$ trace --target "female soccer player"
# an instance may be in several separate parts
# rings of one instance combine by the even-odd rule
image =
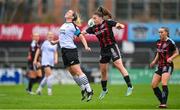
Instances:
[[[57,41],[52,42],[53,44],[59,42],[61,48],[62,56],[63,61],[64,65],[71,74],[73,76],[74,80],[80,87],[82,91],[81,92],[82,96],[82,100],[84,100],[86,97],[86,93],[87,95],[87,101],[90,101],[92,97],[93,93],[86,75],[83,73],[80,67],[78,55],[77,47],[74,43],[74,41],[73,41],[76,36],[79,37],[85,48],[85,50],[90,51],[90,49],[88,46],[86,41],[84,37],[81,33],[79,28],[77,27],[75,23],[79,18],[77,14],[77,13],[72,10],[70,10],[66,12],[65,17],[66,22],[60,27],[60,31],[59,38]]]
[[[123,76],[126,83],[128,87],[127,91],[126,96],[128,96],[132,94],[133,87],[131,83],[130,78],[127,71],[123,65],[121,57],[120,51],[116,42],[115,39],[112,29],[112,27],[115,27],[119,29],[124,28],[124,25],[117,22],[111,19],[111,14],[108,12],[106,11],[108,10],[102,7],[99,7],[97,11],[94,13],[92,18],[94,21],[95,25],[91,27],[90,27],[85,31],[81,33],[85,34],[87,33],[91,34],[95,34],[98,39],[100,43],[101,50],[100,63],[101,79],[101,83],[103,91],[101,93],[99,97],[99,99],[103,99],[107,93],[108,91],[107,87],[108,73],[108,64],[112,58],[114,66],[120,71],[120,72]],[[108,18],[109,19],[105,20],[104,16],[107,16]]]
[[[40,84],[36,92],[36,93],[40,95],[42,90],[42,89],[46,84],[47,82],[48,90],[48,95],[52,95],[52,77],[53,79],[52,74],[52,66],[53,68],[55,63],[56,65],[58,62],[58,56],[57,49],[57,45],[52,45],[51,42],[54,38],[54,34],[52,32],[48,32],[47,36],[47,40],[44,41],[40,49],[37,50],[34,60],[33,64],[36,65],[37,65],[37,59],[41,52],[41,61],[42,67],[45,73],[45,75]]]
[[[29,79],[28,87],[27,90],[29,94],[35,94],[32,92],[33,84],[36,82],[41,82],[39,81],[43,78],[42,77],[41,67],[40,62],[38,57],[38,64],[35,68],[35,66],[33,66],[33,62],[35,55],[36,52],[39,47],[39,34],[37,33],[33,33],[32,35],[32,39],[31,46],[30,44],[27,60],[28,58],[28,64],[29,70],[27,75]]]
[[[151,62],[150,67],[152,67],[157,63],[158,63],[158,67],[157,70],[156,70],[152,80],[152,88],[154,92],[154,93],[160,102],[159,108],[167,108],[167,104],[168,94],[168,87],[167,85],[171,75],[173,71],[173,62],[172,62],[175,57],[179,55],[179,52],[177,47],[176,46],[174,41],[169,38],[169,29],[166,27],[161,27],[159,30],[160,38],[156,43],[157,51],[156,55],[153,61]],[[162,91],[160,90],[158,86],[161,81],[162,85]]]

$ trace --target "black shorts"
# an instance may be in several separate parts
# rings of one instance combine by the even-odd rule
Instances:
[[[157,74],[161,76],[162,76],[163,73],[167,73],[167,72],[171,74],[172,74],[174,67],[173,65],[169,65],[169,66],[158,67],[156,71],[154,72]]]
[[[52,69],[53,69],[53,66],[47,65],[42,65],[42,69],[46,69],[44,68],[49,67]]]
[[[112,58],[112,60],[113,62],[121,58],[121,54],[119,49],[117,45],[118,44],[115,44],[108,46],[104,48],[101,48],[101,54],[100,59],[100,63],[109,63]]]
[[[80,63],[79,60],[77,48],[73,49],[62,48],[61,52],[62,50],[62,56],[63,62],[65,67],[68,67],[72,65],[79,64]]]

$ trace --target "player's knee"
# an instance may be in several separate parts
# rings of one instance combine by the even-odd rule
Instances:
[[[152,82],[151,85],[151,87],[152,89],[157,87],[158,85]]]
[[[162,85],[167,85],[167,81],[162,81]]]

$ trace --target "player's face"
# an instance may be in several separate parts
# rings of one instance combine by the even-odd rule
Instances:
[[[101,24],[102,20],[102,17],[100,17],[97,15],[93,15],[92,19],[94,20],[95,25]]]
[[[65,18],[68,19],[72,18],[73,20],[73,15],[74,11],[70,10],[65,13]]]
[[[49,34],[48,32],[47,39],[50,41],[54,40],[54,34],[50,32]]]
[[[38,35],[40,34],[33,34],[33,35],[32,39],[36,41],[39,41],[40,36]]]
[[[165,39],[167,36],[167,32],[162,28],[159,29],[159,34],[161,39]]]

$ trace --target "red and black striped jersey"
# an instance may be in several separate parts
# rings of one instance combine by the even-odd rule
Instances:
[[[169,38],[165,41],[157,40],[156,44],[157,48],[157,51],[159,55],[158,63],[158,67],[160,67],[160,68],[164,66],[173,65],[173,61],[172,63],[168,63],[167,60],[168,58],[172,56],[177,47],[176,46],[175,42]]]
[[[103,24],[95,25],[92,27],[90,27],[85,31],[90,34],[95,34],[98,39],[100,43],[100,46],[101,48],[106,47],[109,45],[111,45],[115,43],[116,43],[112,28],[112,27],[116,26],[117,22],[112,20],[105,20],[101,23]]]
[[[31,57],[30,61],[33,61],[34,60],[35,54],[38,48],[40,48],[40,44],[37,42],[33,40],[30,45],[29,48],[29,50]]]

